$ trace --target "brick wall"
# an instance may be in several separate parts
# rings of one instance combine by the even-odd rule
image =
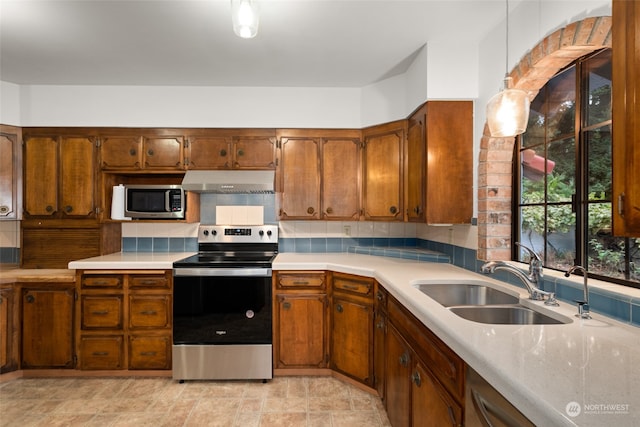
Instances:
[[[512,204],[512,175],[514,138],[491,138],[487,125],[485,124],[480,146],[478,173],[478,260],[498,260],[511,259]],[[509,75],[513,78],[514,87],[526,90],[530,93],[530,100],[534,99],[538,92],[556,73],[576,59],[596,50],[606,47],[611,47],[611,16],[589,18],[570,24],[546,37],[525,55]]]

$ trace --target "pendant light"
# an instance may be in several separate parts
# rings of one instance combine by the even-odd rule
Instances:
[[[254,0],[231,0],[231,10],[234,33],[242,38],[254,38],[257,34],[259,21],[258,6]]]
[[[488,125],[491,136],[496,137],[511,137],[522,133],[526,130],[529,114],[530,103],[527,92],[523,90],[512,88],[512,78],[508,76],[508,48],[509,26],[509,9],[508,0],[506,0],[506,57],[505,72],[504,89],[489,100],[486,111]]]

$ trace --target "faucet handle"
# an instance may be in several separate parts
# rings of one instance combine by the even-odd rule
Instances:
[[[516,245],[528,251],[530,256],[531,261],[535,260],[534,259],[539,263],[543,262],[541,260],[541,259],[537,253],[535,252],[530,248],[518,242],[515,242]]]

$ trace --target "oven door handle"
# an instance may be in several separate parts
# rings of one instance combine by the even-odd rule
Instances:
[[[231,276],[238,277],[271,277],[272,273],[272,268],[253,268],[249,267],[245,268],[213,268],[174,268],[173,273],[174,277],[188,276],[193,277],[193,276],[212,277],[227,277]]]

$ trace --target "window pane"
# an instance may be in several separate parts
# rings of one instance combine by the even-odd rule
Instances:
[[[585,107],[587,112],[586,117],[587,126],[597,124],[611,119],[611,50],[606,50],[586,61],[585,66],[587,77],[587,98],[585,103]]]
[[[575,127],[575,98],[576,74],[575,65],[554,77],[547,83],[547,99],[547,108],[548,112],[547,117],[547,138],[552,139],[565,135],[573,135]]]
[[[618,278],[624,278],[624,238],[617,238],[612,236],[611,221],[611,203],[590,203],[588,207],[588,234],[587,238],[588,246],[588,270],[596,274]]]
[[[548,146],[548,154],[549,160],[547,163],[547,202],[570,202],[575,191],[575,140],[573,136],[569,138],[552,142]]]
[[[540,255],[541,258],[544,259],[544,241],[543,237],[545,233],[545,211],[543,206],[530,206],[520,208],[520,235],[516,241],[517,241],[530,248]],[[526,251],[520,251],[519,261],[528,261],[528,256],[526,256]]]
[[[606,200],[611,201],[612,189],[612,169],[611,146],[611,127],[608,125],[594,130],[585,132],[585,139],[588,155],[588,198],[590,201],[597,200]]]
[[[570,204],[565,204],[561,205],[548,206],[547,230],[546,234],[547,240],[547,254],[546,265],[551,268],[564,269],[568,268],[574,264],[574,260],[576,256],[575,232],[576,216],[573,212]]]
[[[544,144],[546,136],[545,117],[546,104],[545,89],[543,88],[532,102],[530,106],[530,112],[526,132],[521,137],[521,147],[530,147],[541,146]]]

